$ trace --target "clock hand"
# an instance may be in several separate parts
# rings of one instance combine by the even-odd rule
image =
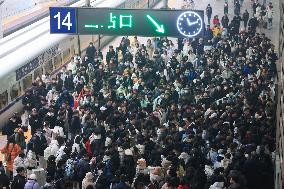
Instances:
[[[198,23],[198,19],[197,21],[191,23],[191,25],[194,25]]]
[[[191,23],[187,17],[187,22],[189,26],[190,26],[194,25],[198,23],[198,20],[194,22]]]
[[[190,27],[191,24],[188,18],[187,17],[187,22]]]

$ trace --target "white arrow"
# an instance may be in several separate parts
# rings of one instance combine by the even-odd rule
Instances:
[[[164,25],[161,24],[160,26],[150,15],[147,15],[147,17],[155,26],[157,28],[156,31],[160,33],[165,33]]]

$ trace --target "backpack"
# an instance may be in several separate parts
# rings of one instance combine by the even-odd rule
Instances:
[[[43,186],[42,189],[55,189],[55,186],[53,185],[49,185],[51,186]]]
[[[75,174],[74,175],[75,171],[75,163],[72,159],[68,159],[65,166],[65,176],[67,179],[71,179],[73,178]]]

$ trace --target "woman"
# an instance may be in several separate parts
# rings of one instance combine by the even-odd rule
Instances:
[[[0,150],[2,154],[4,154],[7,167],[6,170],[8,175],[11,176],[12,176],[13,170],[13,164],[15,159],[21,152],[21,148],[17,143],[16,145],[14,137],[9,137],[8,140],[7,145]]]
[[[35,174],[31,174],[28,179],[26,183],[24,188],[27,189],[41,189],[40,185],[38,184],[36,175]]]
[[[91,172],[87,172],[89,173],[86,173],[86,175],[82,182],[82,189],[88,189],[86,188],[90,185],[94,187],[95,187],[95,183],[93,182],[93,178],[94,178],[92,173]]]
[[[148,54],[150,59],[152,59],[154,50],[154,47],[152,43],[151,39],[148,39],[147,41],[146,50]]]

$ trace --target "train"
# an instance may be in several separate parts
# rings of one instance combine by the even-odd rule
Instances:
[[[41,77],[43,74],[48,73],[52,76],[57,72],[65,65],[70,62],[71,58],[76,54],[84,53],[85,50],[91,41],[93,42],[98,49],[99,42],[101,48],[111,42],[115,38],[112,36],[85,35],[50,34],[50,26],[49,17],[46,17],[0,40],[0,129],[7,123],[8,119],[12,116],[14,112],[22,112],[23,107],[22,100],[26,90],[32,87],[32,84],[37,77]],[[91,3],[92,7],[135,8],[145,8],[149,6],[153,7],[162,0],[96,0]],[[70,6],[73,7],[80,7],[85,5],[85,0],[81,0]]]

